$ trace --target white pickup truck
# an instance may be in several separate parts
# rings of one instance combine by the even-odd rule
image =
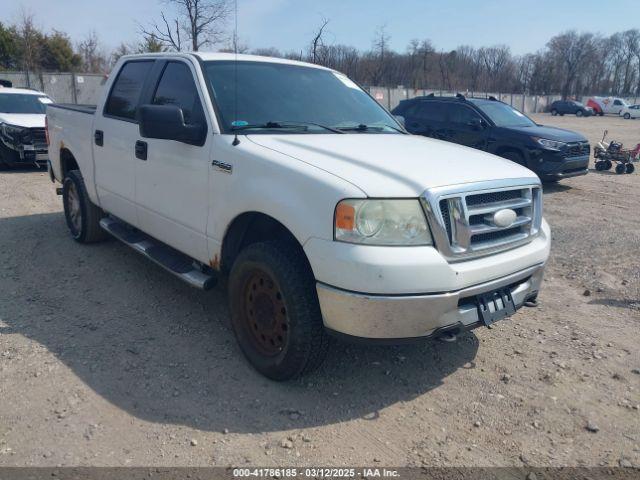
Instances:
[[[328,68],[280,59],[213,53],[127,55],[118,62],[96,109],[54,104],[47,108],[51,179],[60,182],[66,221],[73,238],[80,242],[100,241],[109,233],[197,288],[210,289],[222,275],[227,277],[232,327],[243,353],[257,370],[272,379],[285,380],[312,370],[323,360],[331,335],[388,342],[435,336],[454,337],[457,332],[495,322],[527,303],[535,304],[550,248],[550,230],[542,215],[542,189],[538,177],[531,171],[505,159],[454,144],[407,134],[397,120],[347,77]]]

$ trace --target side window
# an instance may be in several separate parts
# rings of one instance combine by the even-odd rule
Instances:
[[[475,119],[481,119],[481,117],[474,111],[470,108],[466,106],[457,104],[451,104],[449,110],[449,120],[453,123],[458,124],[465,125]]]
[[[445,106],[442,102],[428,101],[416,103],[411,111],[411,115],[415,120],[429,123],[445,121]]]
[[[181,62],[169,62],[165,68],[160,80],[153,98],[152,103],[158,105],[165,105],[170,104],[175,105],[181,108],[183,112],[185,123],[190,124],[205,124],[204,113],[193,76],[191,71],[187,65]]]
[[[135,120],[136,115],[136,111],[143,86],[149,72],[153,64],[153,61],[131,61],[123,65],[114,83],[106,103],[105,114],[125,119]]]
[[[614,105],[618,106],[622,105],[622,102],[619,100],[614,100]]]

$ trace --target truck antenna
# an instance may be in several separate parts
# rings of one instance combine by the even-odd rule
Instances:
[[[238,58],[238,0],[234,0],[234,18],[235,22],[234,35],[234,53],[235,57],[234,62],[234,109],[234,124],[237,120],[238,112],[238,70],[237,66]],[[237,128],[235,131],[235,136],[232,145],[236,146],[240,144],[240,141],[238,137]]]

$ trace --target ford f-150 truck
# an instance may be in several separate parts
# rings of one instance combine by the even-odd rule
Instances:
[[[243,55],[200,53],[126,55],[117,63],[96,108],[52,104],[47,110],[52,180],[59,181],[67,224],[73,238],[82,243],[99,241],[110,234],[195,287],[209,289],[222,277],[226,278],[233,331],[245,356],[256,369],[272,379],[285,380],[312,370],[323,360],[331,335],[388,343],[433,336],[453,337],[457,332],[494,322],[536,301],[550,247],[550,230],[542,215],[542,190],[539,178],[528,169],[507,160],[470,148],[408,134],[393,116],[346,76],[327,68],[287,60]]]

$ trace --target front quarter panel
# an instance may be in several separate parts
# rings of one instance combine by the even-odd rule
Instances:
[[[361,198],[367,195],[354,185],[326,171],[252,142],[248,136],[239,136],[240,144],[232,146],[233,135],[215,135],[210,164],[209,185],[211,197],[207,230],[210,259],[219,258],[225,233],[235,218],[246,212],[259,212],[272,217],[288,228],[302,246],[312,237],[333,240],[334,209],[337,203],[344,198]],[[231,171],[220,168],[220,163],[231,167]]]

